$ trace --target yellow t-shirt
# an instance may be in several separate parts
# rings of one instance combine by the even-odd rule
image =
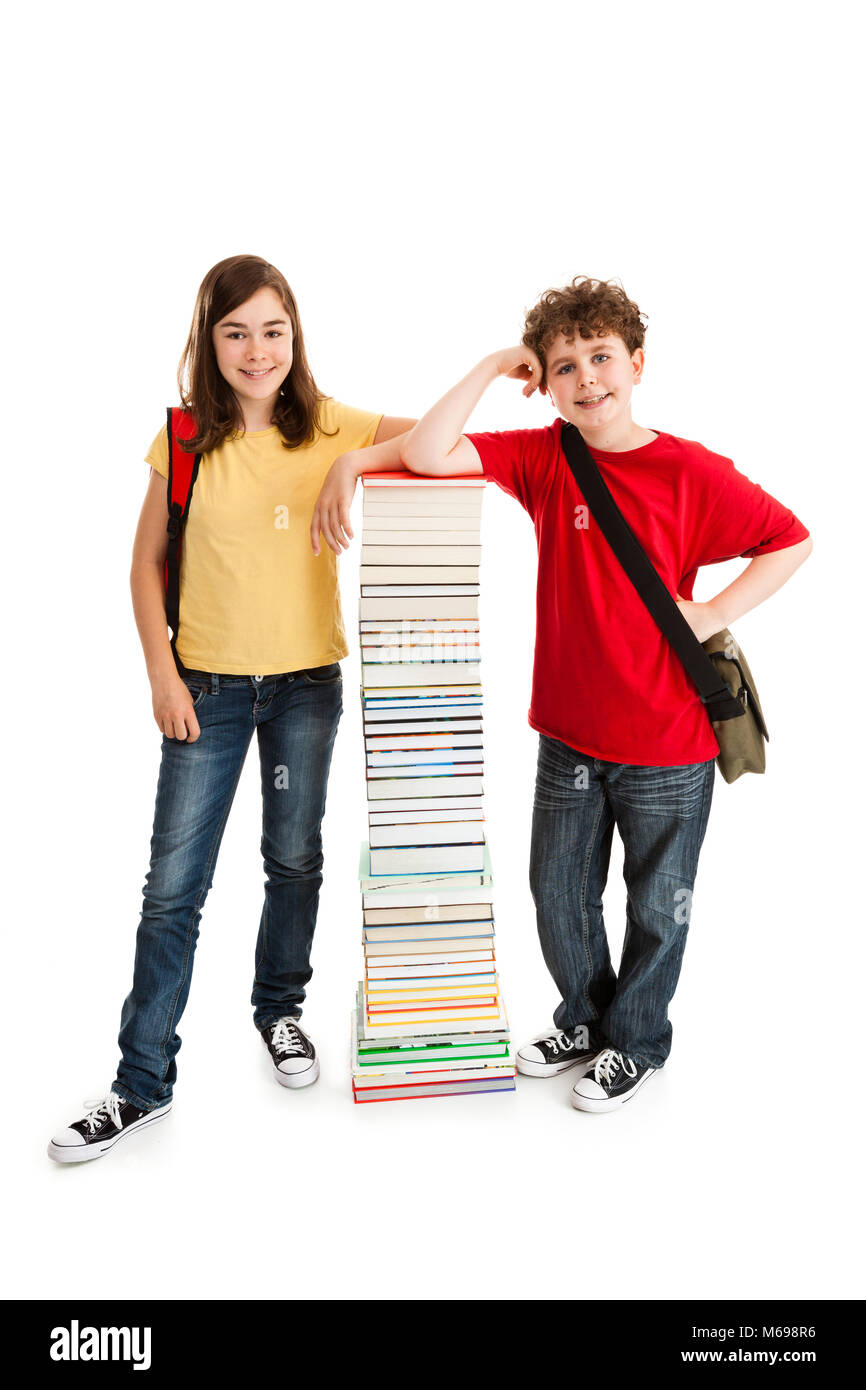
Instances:
[[[336,556],[323,539],[319,556],[312,554],[309,531],[314,505],[329,467],[340,453],[371,445],[382,416],[327,400],[319,403],[322,430],[310,443],[286,450],[276,426],[230,439],[202,457],[182,539],[177,652],[186,668],[229,674],[273,674],[329,664],[348,655],[340,601]],[[168,478],[168,439],[165,425],[146,454],[147,463]]]

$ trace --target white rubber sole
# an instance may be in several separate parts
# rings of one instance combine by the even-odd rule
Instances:
[[[281,1086],[294,1089],[301,1088],[313,1084],[319,1077],[320,1071],[318,1058],[315,1058],[311,1067],[303,1072],[291,1074],[280,1071],[277,1067],[273,1068],[275,1077]]]
[[[561,1074],[575,1067],[582,1066],[585,1072],[594,1064],[600,1052],[587,1059],[573,1059],[551,1064],[538,1063],[523,1059],[518,1052],[516,1059],[516,1067],[518,1072],[523,1075],[545,1078]]]
[[[74,1163],[87,1161],[101,1157],[109,1152],[124,1138],[164,1119],[171,1110],[173,1102],[161,1107],[128,1126],[111,1139],[93,1144],[58,1145],[52,1140],[47,1147],[48,1156],[58,1163]]]
[[[611,1099],[590,1098],[582,1096],[573,1090],[571,1096],[571,1102],[574,1108],[589,1113],[601,1113],[620,1108],[637,1094],[645,1083],[656,1073],[655,1068],[647,1071],[637,1084],[625,1095]]]

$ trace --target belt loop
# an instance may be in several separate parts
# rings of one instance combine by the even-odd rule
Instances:
[[[216,673],[211,673],[211,693],[215,696],[219,694],[219,675]]]

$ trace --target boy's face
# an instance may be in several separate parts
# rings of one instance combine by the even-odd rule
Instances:
[[[630,355],[623,339],[614,333],[583,340],[576,332],[571,344],[561,332],[546,351],[546,367],[543,387],[563,417],[588,435],[596,430],[608,432],[614,424],[630,419],[630,401],[633,388],[640,380],[644,363],[644,353],[640,348]]]

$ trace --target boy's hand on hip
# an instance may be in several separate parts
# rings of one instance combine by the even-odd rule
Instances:
[[[322,536],[333,551],[339,556],[354,536],[350,522],[350,511],[357,480],[357,475],[350,453],[340,456],[332,465],[326,476],[314,507],[310,531],[311,543],[314,554],[320,555],[320,540]]]
[[[708,602],[696,602],[684,599],[677,593],[677,606],[685,618],[696,637],[701,643],[725,628],[725,623],[719,617],[712,604]]]
[[[528,398],[538,388],[542,387],[544,373],[540,360],[531,349],[522,345],[518,345],[493,354],[498,375],[503,375],[526,382],[522,393]]]

